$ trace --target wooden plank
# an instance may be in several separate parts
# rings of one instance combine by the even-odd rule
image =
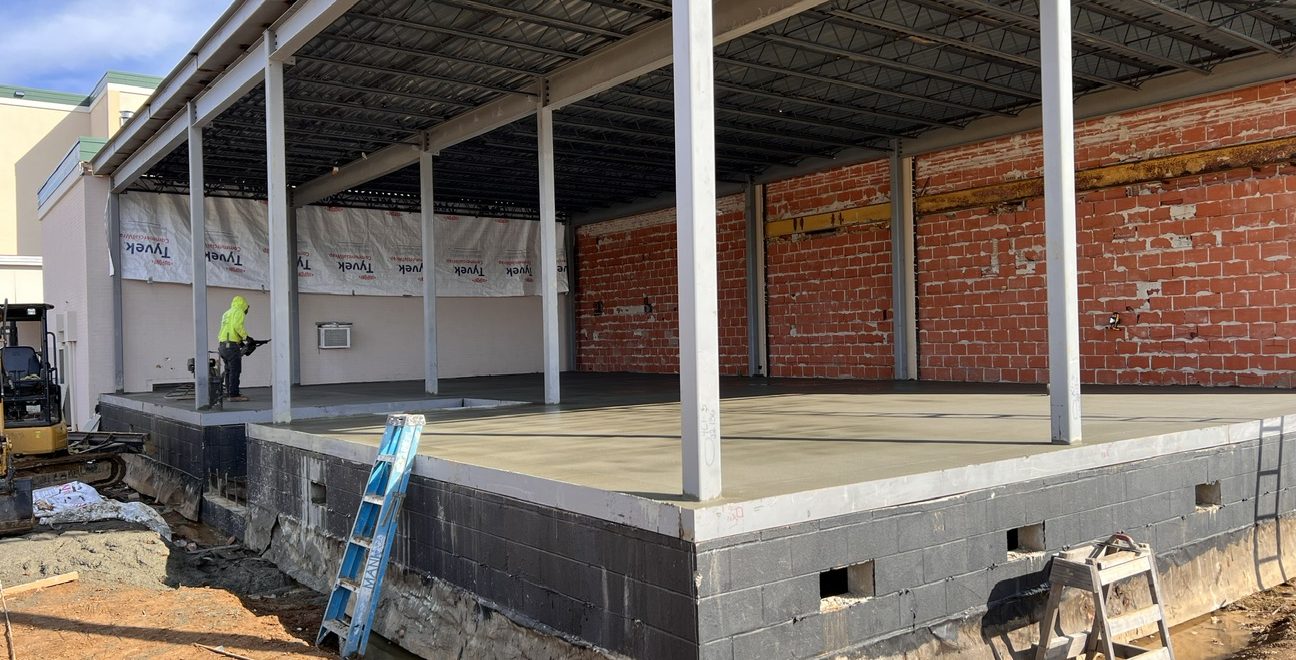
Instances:
[[[44,578],[20,585],[3,589],[5,597],[11,597],[34,591],[40,590],[49,587],[76,581],[79,579],[79,573],[74,571],[69,573]]]
[[[1127,644],[1116,644],[1116,657],[1121,659],[1154,660],[1171,660],[1171,656],[1169,652],[1165,647],[1151,650]]]
[[[1112,618],[1110,622],[1112,634],[1118,636],[1159,621],[1161,617],[1160,609],[1157,604]]]
[[[1287,137],[1088,169],[1076,173],[1076,191],[1081,192],[1160,181],[1175,178],[1287,162],[1296,157],[1296,137]],[[1030,178],[918,197],[915,201],[915,214],[920,216],[951,212],[973,208],[989,207],[1041,197],[1043,193],[1043,177]],[[824,213],[769,221],[766,231],[767,237],[777,237],[873,222],[885,222],[890,213],[890,202],[885,202]]]
[[[1109,568],[1105,568],[1099,571],[1099,578],[1104,586],[1151,570],[1151,565],[1147,557],[1140,557],[1140,558],[1114,566]]]
[[[1093,591],[1096,587],[1092,581],[1090,569],[1087,565],[1080,564],[1055,558],[1050,569],[1049,579],[1051,581],[1087,591]]]
[[[1053,636],[1043,654],[1038,653],[1038,646],[1034,657],[1041,660],[1067,660],[1083,653],[1086,643],[1087,633],[1057,635]]]

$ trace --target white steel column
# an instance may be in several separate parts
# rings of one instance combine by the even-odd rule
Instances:
[[[284,88],[283,63],[271,58],[274,41],[273,34],[267,30],[265,40],[265,90],[268,210],[270,267],[272,419],[276,424],[291,421],[291,385],[290,274],[295,272],[295,262],[290,264],[288,258],[288,193],[286,174],[284,119]]]
[[[712,9],[710,0],[673,0],[672,4],[679,316],[683,490],[685,496],[702,502],[721,495],[721,473],[716,234],[715,165]]]
[[[108,225],[108,243],[112,268],[112,308],[114,392],[121,393],[125,392],[124,377],[124,314],[123,275],[120,209],[120,193],[110,192],[107,205]]]
[[[893,339],[895,366],[894,375],[897,380],[916,380],[918,376],[917,366],[915,252],[915,236],[913,194],[913,160],[900,155],[899,141],[895,142],[890,162],[891,210],[892,289],[893,305]]]
[[[1066,0],[1044,0],[1040,3],[1045,199],[1051,436],[1052,442],[1070,444],[1081,442],[1081,417],[1075,178],[1073,131],[1072,37],[1070,3]]]
[[[289,204],[286,212],[288,237],[287,242],[287,258],[290,270],[289,285],[289,321],[291,385],[301,385],[301,354],[299,281],[297,265],[298,257],[298,208]]]
[[[205,203],[202,128],[196,124],[193,103],[187,109],[189,117],[188,136],[189,180],[189,201],[191,232],[192,299],[194,328],[194,359],[195,409],[206,409],[210,403],[209,371],[208,366],[209,336],[207,305],[207,253],[205,235]]]
[[[420,192],[422,241],[423,303],[425,371],[425,389],[427,393],[437,394],[439,386],[437,336],[436,251],[434,225],[433,153],[424,149],[420,155]]]
[[[544,367],[544,395],[546,404],[556,404],[560,402],[559,325],[557,291],[557,259],[555,181],[553,146],[553,120],[551,108],[539,107],[537,114],[540,221],[540,257]]]

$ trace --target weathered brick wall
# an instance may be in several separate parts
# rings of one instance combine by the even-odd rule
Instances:
[[[1287,323],[1292,298],[1285,291],[1294,266],[1289,254],[1296,212],[1296,168],[1272,166],[1082,193],[1077,207],[1083,381],[1090,383],[1291,386],[1296,323]],[[920,376],[925,379],[996,382],[1043,382],[1046,377],[1047,336],[1042,199],[998,208],[969,210],[918,218]],[[1277,83],[1081,123],[1077,127],[1077,168],[1087,168],[1296,135],[1296,84]],[[917,187],[924,192],[946,192],[1040,174],[1039,134],[1027,134],[948,151],[917,159]],[[1105,327],[1111,313],[1120,312],[1122,328],[1110,330]]]
[[[1083,382],[1096,383],[1288,386],[1296,365],[1296,317],[1289,319],[1296,216],[1296,166],[1272,166],[1082,193],[1078,205]],[[1048,364],[1042,199],[1008,205],[924,216],[917,220],[920,377],[924,379],[999,382],[1043,382]],[[868,225],[771,240],[766,244],[769,375],[794,377],[890,378],[892,358],[889,237],[886,226]],[[579,232],[581,369],[673,372],[677,366],[673,211],[584,228]],[[1084,169],[1296,135],[1296,82],[1279,82],[1082,122],[1076,129],[1077,168]],[[1043,162],[1037,131],[955,148],[915,158],[917,195],[936,194],[1038,176]],[[765,201],[767,220],[779,220],[885,202],[889,195],[886,163],[879,160],[767,185]],[[741,212],[720,226],[722,364],[726,373],[741,373],[745,352]],[[1122,328],[1105,329],[1111,312],[1121,313]],[[654,314],[642,313],[644,295],[654,303]],[[593,302],[603,301],[603,315],[593,314]]]
[[[769,374],[776,377],[801,377],[887,379],[893,374],[891,295],[891,263],[889,229],[886,225],[859,225],[832,232],[769,239],[766,252]],[[872,162],[772,184],[766,190],[768,219],[772,220],[832,211],[885,201],[889,194],[889,173],[885,162]]]
[[[577,307],[578,369],[584,371],[620,371],[674,373],[679,368],[676,236],[674,208],[580,228],[577,234],[578,282]],[[717,221],[718,284],[721,372],[735,376],[747,372],[745,253],[745,219],[741,195],[719,199]]]

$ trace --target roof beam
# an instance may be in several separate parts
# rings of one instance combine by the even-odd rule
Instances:
[[[555,108],[564,107],[670,63],[672,50],[671,22],[663,21],[555,70],[547,79],[548,92],[545,105]],[[514,93],[505,95],[412,137],[411,142],[425,144],[430,150],[439,151],[536,113],[535,99],[528,94]],[[713,6],[713,26],[716,43],[723,43],[776,23],[819,4],[822,0],[716,0]],[[374,154],[366,161],[356,161],[342,167],[337,175],[317,178],[296,188],[296,204],[310,203],[413,163],[417,160],[417,150],[409,145],[393,145]]]
[[[782,76],[796,77],[833,86],[839,86],[869,93],[944,107],[961,111],[965,114],[971,113],[995,115],[1005,117],[1012,117],[1012,113],[990,108],[985,108],[947,101],[838,78],[793,69],[774,66],[757,62],[752,62],[717,55],[714,59],[718,62],[776,74]]]
[[[873,18],[842,10],[828,10],[828,14],[853,23],[929,41],[945,46],[997,60],[1015,63],[1034,70],[1039,69],[1041,63],[1030,58],[979,45],[965,40],[943,36],[930,31]],[[1132,90],[1137,89],[1134,85],[1077,71],[1074,76],[1080,79],[1106,86],[1121,87]]]
[[[856,61],[881,67],[949,81],[954,83],[1031,101],[1039,101],[1040,96],[1032,91],[1018,89],[953,73],[941,71],[896,60],[892,60],[872,55],[824,45],[776,34],[761,34],[759,38],[791,47]]]
[[[194,126],[203,127],[231,106],[262,81],[264,72],[263,37],[245,50],[244,54],[225,68],[221,76],[185,101],[194,103]],[[279,62],[292,56],[307,42],[352,7],[359,0],[298,0],[287,13],[279,17],[269,31],[274,41],[270,57]],[[112,191],[120,192],[178,145],[174,140],[174,133],[188,127],[189,119],[185,113],[176,112],[166,125],[112,171]]]
[[[1176,17],[1191,24],[1219,34],[1233,40],[1270,53],[1279,55],[1284,54],[1281,50],[1265,41],[1250,36],[1232,29],[1224,25],[1215,23],[1203,17],[1184,10],[1166,4],[1158,0],[1133,0],[1133,1],[1162,13]]]
[[[1073,30],[1073,40],[1117,53],[1141,62],[1205,75],[1210,72],[1202,67],[1165,58],[1143,50],[1131,47],[1095,34],[1079,30]],[[1038,31],[1040,22],[1037,18],[982,0],[956,0],[960,4],[975,8],[988,14],[996,15],[1003,19],[1016,22]]]

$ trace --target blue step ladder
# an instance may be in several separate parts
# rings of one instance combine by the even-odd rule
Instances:
[[[422,415],[394,414],[388,416],[386,428],[381,440],[373,468],[365,486],[351,535],[348,541],[315,644],[322,645],[331,636],[336,636],[341,657],[348,658],[364,655],[373,623],[402,503],[425,421]]]

